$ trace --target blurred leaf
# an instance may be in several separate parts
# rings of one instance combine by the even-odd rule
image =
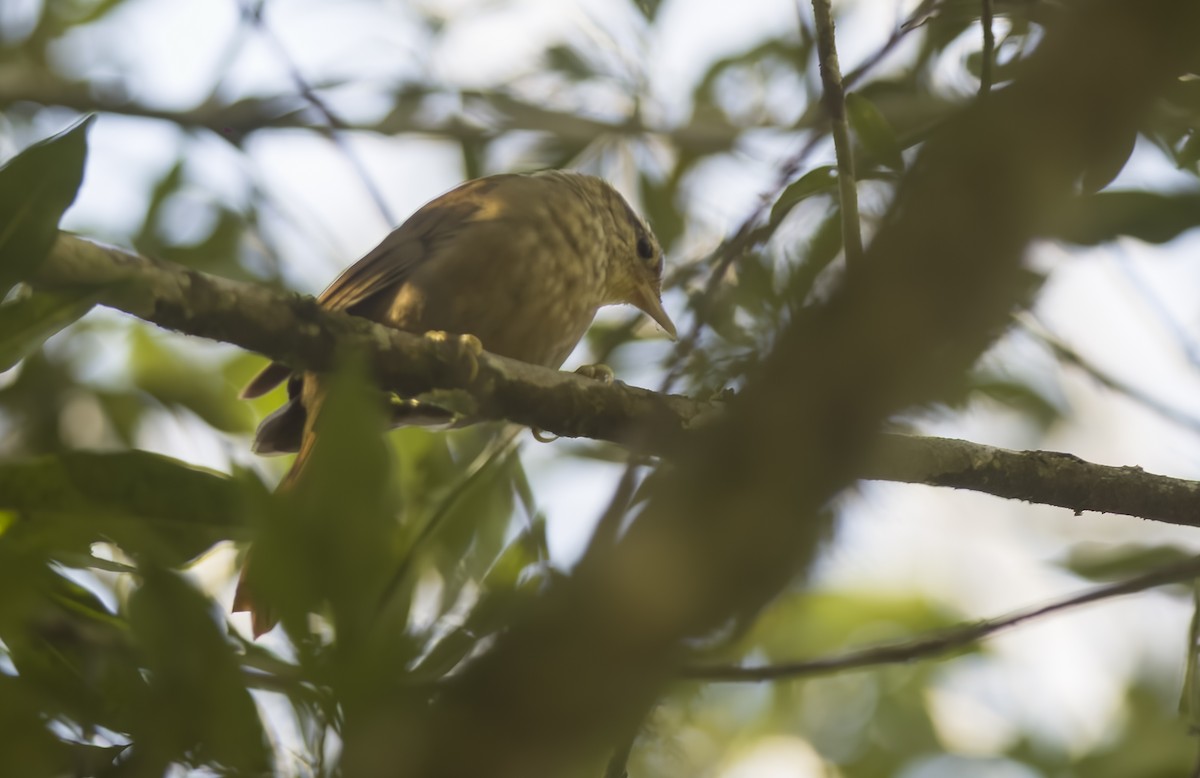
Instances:
[[[140,451],[107,453],[73,452],[30,460],[0,462],[0,507],[23,511],[48,510],[63,512],[92,510],[109,511],[146,519],[164,518],[187,523],[211,523],[218,526],[229,526],[238,512],[242,485],[225,476],[163,456]]]
[[[1059,562],[1060,566],[1088,579],[1100,581],[1115,581],[1143,574],[1151,570],[1191,559],[1192,554],[1175,545],[1146,545],[1137,543],[1114,545],[1098,543],[1082,543],[1073,547],[1066,558]]]
[[[1082,196],[1076,200],[1075,208],[1062,219],[1054,235],[1067,241],[1083,245],[1096,245],[1127,235],[1155,244],[1164,243],[1200,225],[1200,193],[1190,192],[1167,194],[1145,191],[1114,191]]]
[[[830,191],[836,186],[837,178],[837,171],[835,166],[827,165],[813,169],[784,189],[772,207],[769,221],[771,225],[778,225],[783,219],[797,204],[814,195]]]
[[[77,320],[89,311],[98,300],[100,293],[94,290],[38,292],[0,305],[0,372],[7,370],[41,346],[51,336]]]
[[[674,178],[658,182],[647,175],[639,176],[641,198],[645,217],[665,252],[669,250],[684,232],[684,215],[676,201],[678,185],[678,181]],[[677,171],[686,169],[682,159]]]
[[[1197,164],[1200,160],[1200,131],[1192,130],[1188,134],[1185,140],[1174,155],[1177,166],[1182,169],[1186,169],[1196,172]]]
[[[762,253],[754,253],[741,258],[736,267],[736,284],[734,288],[734,296],[739,306],[757,318],[762,318],[777,307],[778,301],[774,264]]]
[[[1035,422],[1040,428],[1045,429],[1055,422],[1062,418],[1062,409],[1034,387],[1022,382],[980,373],[970,374],[966,389],[970,392],[981,394],[1022,413]]]
[[[1192,581],[1192,611],[1185,648],[1186,671],[1180,701],[1180,710],[1191,732],[1200,731],[1200,581]]]
[[[151,255],[158,255],[163,247],[157,236],[155,228],[165,204],[170,196],[179,190],[183,183],[183,168],[184,160],[180,157],[155,183],[149,193],[149,199],[139,232],[133,239],[133,245],[142,252]]]
[[[759,649],[772,661],[790,661],[820,656],[844,649],[865,647],[909,638],[923,637],[924,633],[959,625],[959,620],[936,604],[916,596],[907,597],[873,592],[833,591],[786,594],[763,616],[737,650],[742,653]]]
[[[633,0],[636,7],[640,10],[647,20],[653,21],[655,18],[662,4],[661,0]]]
[[[86,155],[86,134],[94,117],[88,115],[64,132],[30,146],[0,168],[0,299],[6,294],[14,284],[28,277],[48,253],[56,237],[58,225],[62,215],[74,200],[82,179]]]
[[[72,24],[79,25],[90,24],[99,20],[106,16],[112,11],[128,0],[90,0],[86,2],[77,1],[69,3],[70,9],[69,14]]]
[[[72,401],[77,383],[70,364],[64,361],[48,359],[44,350],[32,352],[18,369],[6,375],[7,385],[0,388],[0,411],[6,419],[5,441],[10,456],[59,451],[64,448],[62,420],[64,408]]]
[[[576,47],[568,44],[561,44],[547,48],[543,54],[547,68],[566,74],[577,81],[596,76],[595,70],[587,62]]]
[[[1105,149],[1104,154],[1091,164],[1084,173],[1081,183],[1082,190],[1088,193],[1098,192],[1112,182],[1125,166],[1135,148],[1138,135],[1137,130],[1132,130],[1123,138],[1121,142]]]
[[[813,268],[817,272],[832,263],[842,250],[842,232],[840,207],[835,206],[813,234],[809,241],[805,258],[805,263]]]
[[[269,760],[265,736],[254,704],[242,680],[240,666],[213,613],[212,603],[176,574],[149,565],[142,570],[143,582],[129,600],[129,621],[148,674],[150,690],[133,733],[135,745],[131,750],[131,760],[150,775],[172,763],[213,764],[250,774],[267,773]]]
[[[93,774],[74,771],[69,746],[49,732],[42,707],[43,699],[21,679],[0,673],[0,729],[3,733],[4,748],[0,748],[0,774],[14,776],[52,776],[72,774]]]
[[[125,620],[110,611],[91,590],[43,566],[36,574],[26,576],[18,587],[9,587],[5,596],[26,598],[28,606],[20,619],[4,619],[0,626],[0,637],[9,648],[12,662],[24,680],[41,695],[46,715],[68,718],[87,728],[103,727],[120,732],[128,731],[143,700],[145,686],[137,653],[133,648]]]
[[[1089,753],[1073,758],[1069,774],[1062,770],[1045,770],[1044,775],[1067,774],[1090,778],[1175,778],[1193,773],[1196,759],[1194,733],[1189,733],[1173,708],[1173,701],[1165,697],[1153,678],[1142,677],[1126,688],[1120,707],[1125,712],[1112,736],[1101,741]],[[1033,742],[1028,750],[1040,762],[1048,761],[1045,747],[1032,737]]]
[[[360,359],[352,358],[326,380],[327,394],[318,415],[316,442],[303,469],[270,500],[265,500],[259,512],[261,524],[252,562],[245,574],[255,590],[280,613],[285,627],[295,640],[303,640],[309,631],[309,612],[327,612],[331,617],[340,649],[347,659],[354,654],[378,618],[381,595],[397,562],[399,526],[396,520],[397,495],[383,438],[383,410],[376,387],[367,379]],[[345,668],[358,680],[372,668]]]
[[[904,165],[901,146],[892,128],[876,107],[866,98],[860,94],[852,92],[846,95],[846,108],[849,121],[856,135],[869,155],[877,159],[884,165],[897,172],[903,171]],[[871,166],[867,163],[864,168]]]
[[[233,479],[154,454],[136,451],[116,453],[71,452],[37,459],[0,462],[0,508],[9,508],[28,520],[30,531],[44,533],[46,542],[74,552],[80,543],[111,539],[131,553],[153,553],[163,564],[182,565],[219,541],[235,535],[242,524],[243,502],[246,495],[262,487],[250,478]]]
[[[226,207],[214,207],[216,216],[212,228],[204,238],[193,243],[166,246],[161,253],[163,258],[186,266],[240,280],[255,280],[238,261],[240,245],[246,228],[246,221],[241,213]]]
[[[454,478],[454,490],[430,520],[436,522],[419,553],[436,558],[450,588],[448,594],[455,595],[462,584],[480,577],[491,567],[502,548],[514,510],[514,481],[522,466],[514,448],[503,446],[498,438],[495,443],[480,451],[467,468],[460,467]],[[504,435],[503,430],[497,430],[487,437]]]
[[[711,105],[711,98],[718,79],[727,71],[733,68],[756,65],[768,59],[774,59],[791,64],[797,71],[806,64],[812,49],[811,41],[806,39],[801,41],[779,38],[775,38],[756,44],[741,52],[718,60],[711,64],[693,92],[693,98],[697,105]]]
[[[253,430],[254,418],[249,406],[237,398],[234,387],[225,381],[222,372],[207,364],[212,358],[201,360],[185,358],[178,350],[169,348],[162,338],[147,328],[134,328],[129,337],[131,348],[131,371],[134,384],[168,407],[178,406],[190,410],[215,429],[225,432],[244,433]]]
[[[541,583],[531,578],[521,585],[520,580],[521,574],[539,561],[541,548],[544,544],[544,525],[540,523],[530,532],[522,533],[504,550],[481,583],[481,592],[477,602],[461,625],[440,639],[433,648],[412,671],[409,681],[416,683],[436,682],[458,666],[481,641],[516,620],[518,610],[536,590]]]

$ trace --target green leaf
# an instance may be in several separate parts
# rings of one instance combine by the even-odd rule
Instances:
[[[89,543],[99,540],[115,541],[131,554],[149,554],[165,565],[182,565],[221,540],[234,536],[242,525],[246,495],[263,489],[253,478],[233,479],[155,454],[134,451],[115,453],[72,452],[50,457],[0,463],[0,509],[16,510],[24,532],[42,540],[44,546],[69,552],[86,551]]]
[[[654,20],[662,4],[660,0],[634,0],[635,6],[640,10],[647,20],[652,21]]]
[[[215,370],[209,360],[188,359],[177,350],[171,349],[163,339],[147,328],[138,328],[130,335],[132,380],[135,386],[146,392],[165,405],[188,409],[214,428],[223,432],[244,433],[254,429],[253,413],[248,405],[238,400],[222,371]]]
[[[1197,164],[1200,160],[1200,132],[1193,129],[1174,154],[1176,165],[1180,168],[1196,172]]]
[[[595,77],[595,70],[584,58],[577,47],[567,44],[562,44],[547,48],[543,55],[548,69],[560,72],[576,80],[580,80]]]
[[[73,770],[68,746],[48,730],[41,696],[23,678],[0,674],[0,727],[4,734],[4,747],[0,749],[0,774],[40,776],[82,774]]]
[[[874,104],[858,93],[851,93],[846,96],[846,107],[848,119],[857,137],[869,154],[882,164],[898,172],[903,171],[904,165],[902,154],[902,147],[893,129]],[[871,166],[863,164],[864,168]]]
[[[0,372],[7,370],[36,350],[51,336],[77,320],[90,310],[100,297],[96,290],[75,291],[37,292],[29,296],[0,305]]]
[[[1058,564],[1080,576],[1099,581],[1114,581],[1145,573],[1151,570],[1190,559],[1192,555],[1180,547],[1168,544],[1150,545],[1136,543],[1115,545],[1099,543],[1084,543],[1072,549],[1068,556]]]
[[[1180,701],[1180,710],[1188,725],[1190,731],[1195,732],[1200,726],[1200,668],[1198,664],[1200,660],[1200,601],[1200,581],[1192,581],[1192,616],[1189,627],[1187,643],[1185,648],[1186,658],[1185,678]]]
[[[218,764],[254,775],[268,771],[269,759],[265,736],[254,703],[242,680],[240,666],[209,601],[178,575],[151,565],[143,568],[144,582],[129,599],[129,622],[137,645],[144,657],[150,686],[149,697],[132,734],[138,750],[136,757],[156,771],[174,762]]]
[[[836,185],[837,177],[836,167],[827,165],[819,167],[807,173],[787,187],[781,194],[773,206],[770,215],[770,224],[776,225],[800,202],[810,197],[830,190]]]
[[[82,179],[86,156],[86,133],[94,117],[89,115],[64,132],[30,146],[0,168],[0,299],[17,283],[27,278],[46,256],[53,244],[62,215],[74,200]]]
[[[1082,178],[1081,186],[1084,192],[1098,192],[1112,182],[1125,166],[1135,148],[1138,135],[1137,130],[1131,130],[1116,142],[1110,144],[1100,152],[1085,171]]]
[[[805,259],[805,263],[814,274],[831,264],[843,247],[840,207],[835,207],[812,235],[808,244]]]
[[[1080,245],[1098,245],[1126,235],[1157,244],[1164,243],[1200,225],[1200,192],[1162,194],[1143,191],[1114,191],[1082,196],[1075,201],[1075,207],[1066,214],[1055,231],[1055,236]]]
[[[121,617],[109,611],[94,592],[41,564],[26,568],[24,576],[5,587],[5,598],[16,598],[25,602],[17,615],[0,620],[0,633],[18,673],[41,694],[44,714],[54,717],[65,717],[85,727],[103,726],[116,731],[127,731],[144,700],[145,688],[137,655],[131,643],[127,624]],[[5,549],[5,557],[17,550]]]
[[[983,372],[971,374],[966,388],[972,392],[976,392],[1017,410],[1030,417],[1044,430],[1063,416],[1063,410],[1044,394],[1038,391],[1036,387],[1016,380]],[[963,396],[964,401],[969,397]]]
[[[520,609],[534,597],[541,584],[535,577],[529,577],[522,581],[521,575],[538,561],[540,549],[545,544],[544,525],[540,523],[515,539],[495,561],[491,569],[480,583],[480,593],[477,603],[460,626],[440,639],[412,670],[408,680],[417,683],[433,682],[442,678],[461,663],[481,640],[514,622]]]
[[[246,575],[255,597],[279,613],[284,626],[297,642],[306,638],[310,629],[309,613],[322,612],[331,616],[339,647],[349,653],[364,640],[377,619],[382,593],[396,566],[399,528],[395,518],[397,497],[383,436],[384,422],[378,390],[368,379],[361,359],[353,358],[343,368],[322,379],[323,401],[315,421],[317,437],[303,466],[262,506],[260,531]],[[353,674],[370,671],[365,667],[352,669]]]

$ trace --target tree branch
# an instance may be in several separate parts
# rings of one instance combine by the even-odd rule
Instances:
[[[215,276],[61,233],[52,251],[31,281],[38,287],[91,286],[107,288],[102,303],[171,330],[234,344],[296,367],[320,372],[333,369],[338,352],[359,349],[374,368],[380,386],[412,398],[435,389],[462,389],[474,403],[470,416],[481,419],[505,419],[564,437],[584,437],[615,442],[640,450],[661,450],[664,443],[713,412],[713,405],[676,395],[663,395],[618,383],[612,385],[486,353],[480,355],[476,366],[462,359],[453,343],[443,343],[320,307],[314,299]]]
[[[692,154],[709,154],[731,149],[747,128],[720,121],[699,120],[681,127],[651,127],[632,117],[622,121],[605,121],[554,110],[500,92],[440,91],[410,84],[394,93],[395,108],[377,123],[341,123],[339,129],[391,136],[408,133],[438,136],[455,141],[482,142],[507,132],[524,131],[551,133],[563,146],[585,145],[604,135],[657,135],[668,139],[673,146]],[[70,80],[25,64],[0,65],[0,111],[20,102],[60,106],[83,112],[99,112],[166,121],[186,129],[206,129],[235,142],[255,131],[267,129],[306,129],[328,135],[318,111],[301,95],[282,95],[260,98],[247,98],[230,103],[209,100],[191,109],[164,109],[138,102],[125,93],[102,84]],[[464,107],[450,116],[424,109],[427,97],[452,97]],[[330,86],[318,84],[311,87],[311,95]],[[471,121],[470,116],[487,116],[486,121]]]
[[[566,437],[585,437],[623,444],[647,453],[668,454],[671,440],[723,415],[727,402],[660,394],[619,383],[611,385],[485,353],[479,359],[477,376],[471,377],[453,351],[431,340],[318,307],[314,300],[259,285],[228,280],[63,234],[33,280],[41,287],[90,285],[108,288],[104,303],[169,329],[234,344],[291,365],[316,370],[328,370],[339,350],[358,348],[367,352],[382,387],[410,396],[437,389],[459,389],[469,394],[480,418],[508,420]],[[960,440],[891,434],[882,436],[874,453],[857,474],[862,478],[960,488],[1074,510],[1122,514],[1185,526],[1200,526],[1200,482],[1147,473],[1137,466],[1113,467],[1087,462],[1069,454],[1044,451],[1013,451]]]
[[[837,54],[835,33],[830,0],[813,0],[820,74],[823,86],[823,103],[829,116],[837,163],[843,241],[847,266],[853,273],[860,263],[863,252],[853,151],[845,108],[845,93]]]
[[[860,473],[865,478],[959,488],[987,493],[995,496],[1067,508],[1078,514],[1087,511],[1128,515],[1183,526],[1200,526],[1200,482],[1148,473],[1136,466],[1114,467],[1088,462],[1071,454],[1048,451],[1014,451],[961,440],[886,434],[881,438],[878,449]]]
[[[971,645],[998,632],[1034,619],[1083,605],[1200,577],[1200,557],[1195,557],[1119,582],[1090,589],[1080,594],[1043,606],[1020,611],[1010,616],[960,626],[920,639],[892,643],[822,658],[757,667],[744,667],[729,665],[701,665],[684,668],[681,674],[683,678],[713,682],[756,682],[816,676],[852,669],[910,662],[942,655]]]

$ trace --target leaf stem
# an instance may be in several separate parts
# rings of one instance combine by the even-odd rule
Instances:
[[[853,269],[859,265],[863,254],[853,153],[845,107],[845,94],[836,49],[834,25],[831,8],[831,0],[812,0],[815,21],[819,66],[823,87],[823,99],[830,119],[839,176],[839,190],[843,238],[847,267]]]

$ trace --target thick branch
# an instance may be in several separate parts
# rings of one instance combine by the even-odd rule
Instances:
[[[163,327],[237,345],[292,365],[327,370],[337,352],[356,347],[368,352],[382,386],[411,396],[434,389],[461,389],[471,394],[482,418],[510,420],[566,437],[586,437],[631,445],[650,453],[666,453],[668,440],[720,416],[727,402],[658,394],[622,384],[608,386],[577,376],[484,353],[479,360],[479,374],[471,381],[455,355],[431,340],[318,308],[312,299],[213,276],[63,234],[35,280],[43,286],[82,285],[111,287],[105,303]],[[1081,511],[1123,514],[1185,526],[1200,526],[1200,483],[1148,473],[1135,466],[1115,467],[1089,463],[1067,453],[1007,450],[961,440],[886,434],[858,477],[959,488]]]
[[[961,440],[889,435],[883,436],[876,454],[861,473],[866,478],[967,489],[1007,498],[1062,507],[1076,512],[1091,511],[1129,515],[1184,526],[1200,526],[1200,482],[1147,473],[1137,466],[1116,467],[1090,463],[1071,454],[1047,451],[1014,451]]]
[[[319,307],[314,299],[275,291],[263,286],[229,280],[62,234],[33,281],[39,287],[81,285],[110,287],[104,303],[166,328],[237,345],[293,366],[320,371],[332,369],[339,351],[360,349],[374,367],[380,385],[409,397],[436,389],[464,389],[475,401],[473,416],[485,419],[506,419],[565,437],[588,437],[651,450],[697,422],[713,407],[681,396],[666,396],[621,384],[611,385],[485,353],[480,356],[475,376],[451,343],[442,343]]]

